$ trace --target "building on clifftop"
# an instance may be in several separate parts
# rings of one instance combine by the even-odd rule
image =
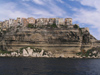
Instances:
[[[55,24],[56,23],[56,19],[54,18],[49,18],[49,25]]]
[[[17,25],[19,26],[20,25],[21,27],[22,23],[22,20],[19,16],[17,19]]]
[[[72,25],[72,18],[65,18],[65,25]]]
[[[36,22],[35,23],[35,18],[31,17],[29,18],[27,18],[27,22],[30,24],[35,24]]]
[[[26,27],[29,23],[26,18],[22,18],[22,26]]]

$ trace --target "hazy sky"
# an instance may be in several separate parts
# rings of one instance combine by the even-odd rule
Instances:
[[[76,23],[80,25],[80,27],[89,27],[90,31],[90,33],[94,35],[96,38],[100,40],[100,0],[0,0],[0,21],[9,20],[7,19],[12,18],[16,19],[18,17],[25,17],[25,18],[29,17],[40,18],[42,17],[47,18],[52,17],[69,18],[73,18],[73,24]]]

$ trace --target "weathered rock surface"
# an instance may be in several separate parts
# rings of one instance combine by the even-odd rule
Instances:
[[[42,50],[37,48],[35,49],[36,48],[33,49],[29,47],[25,48],[21,49],[23,50],[15,51],[11,51],[0,53],[0,57],[53,57],[52,53],[48,52],[44,52],[46,51],[42,49]]]
[[[13,51],[19,50],[21,48],[28,46],[32,46],[38,48],[44,49],[48,51],[49,51],[54,54],[55,57],[77,57],[76,54],[77,53],[81,51],[81,49],[83,49],[87,50],[92,48],[93,47],[99,46],[100,43],[88,32],[90,31],[81,31],[77,28],[78,29],[72,28],[73,29],[59,28],[38,28],[30,29],[21,27],[17,28],[17,27],[15,28],[13,30],[13,28],[9,31],[4,34],[5,33],[0,33],[1,34],[0,37],[0,49],[4,50]],[[28,49],[27,48],[27,52],[26,50],[22,50],[24,51],[23,53],[26,57],[28,52],[29,56],[31,56],[32,54],[32,50]],[[34,57],[35,56],[39,54],[33,54]]]

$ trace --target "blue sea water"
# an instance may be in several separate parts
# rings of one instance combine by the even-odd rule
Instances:
[[[100,59],[67,59],[61,58],[57,59],[53,58],[0,58],[0,75],[100,75]]]

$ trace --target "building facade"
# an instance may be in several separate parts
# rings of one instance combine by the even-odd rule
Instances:
[[[72,25],[72,18],[65,18],[65,25]]]
[[[0,32],[2,28],[2,22],[0,22]]]
[[[70,25],[69,28],[73,28],[73,26],[71,26],[71,25],[74,25],[72,24],[72,18],[65,18],[65,21],[64,21],[64,18],[38,18],[38,19],[36,19],[32,17],[29,17],[29,18],[19,18],[19,17],[15,20],[14,19],[10,19],[2,22],[2,26],[0,26],[1,29],[3,27],[3,28],[8,28],[12,26],[19,26],[20,25],[20,26],[27,26],[28,24],[33,24],[34,26],[39,27],[40,26],[40,27],[45,27],[45,25],[53,25],[53,24],[56,24],[57,25],[57,27],[60,27],[64,25]],[[62,25],[60,26],[60,25]]]
[[[17,25],[20,26],[18,25],[22,26],[22,18],[19,18],[18,16],[17,21]]]
[[[59,25],[64,25],[64,18],[59,18]]]
[[[31,24],[35,24],[35,18],[31,17],[29,18],[27,18],[27,22]]]
[[[14,24],[15,20],[13,19],[9,19],[9,27],[14,26]]]
[[[36,26],[42,26],[43,22],[42,18],[38,18],[37,20],[36,18],[36,24],[35,22]]]
[[[49,25],[56,24],[56,19],[54,18],[49,18]]]
[[[44,25],[48,25],[49,23],[49,18],[44,18],[43,23]]]
[[[28,25],[29,22],[28,22],[26,18],[22,18],[22,26],[24,26],[24,27]]]
[[[7,20],[5,20],[2,25],[3,30],[4,28],[8,28],[9,26],[9,21]]]
[[[4,31],[8,30],[6,29],[9,28],[9,20],[6,20],[2,22],[2,26],[1,27],[3,31]]]

